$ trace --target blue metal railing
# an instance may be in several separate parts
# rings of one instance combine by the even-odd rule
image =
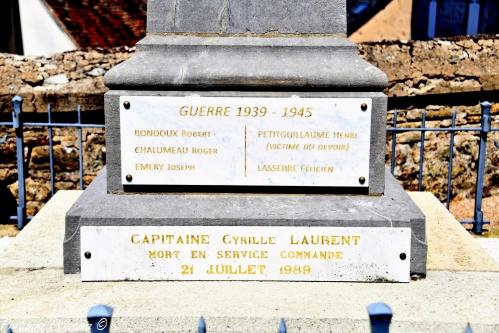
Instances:
[[[484,101],[481,105],[481,127],[456,127],[456,113],[454,109],[452,113],[451,128],[438,128],[426,127],[426,110],[422,114],[421,128],[397,128],[398,112],[394,110],[392,126],[387,130],[392,139],[391,146],[390,171],[393,175],[396,162],[396,154],[397,134],[405,132],[421,132],[418,178],[418,190],[423,191],[424,162],[425,154],[425,132],[450,132],[450,150],[447,174],[447,194],[445,206],[449,209],[451,196],[453,163],[454,155],[454,138],[456,132],[475,132],[480,134],[479,155],[477,162],[477,178],[475,192],[475,205],[473,219],[468,221],[463,221],[462,224],[472,224],[472,231],[479,234],[483,232],[483,226],[489,223],[483,215],[482,206],[484,179],[486,161],[488,132],[499,131],[499,128],[491,128],[491,104]],[[52,196],[55,192],[54,163],[53,128],[73,128],[77,129],[79,156],[79,188],[84,190],[83,175],[84,177],[82,130],[86,128],[105,128],[104,124],[85,124],[81,122],[81,109],[79,104],[76,108],[77,116],[77,123],[57,122],[52,122],[52,107],[48,105],[48,122],[24,122],[22,111],[22,98],[17,96],[12,99],[13,105],[12,122],[0,122],[0,126],[9,126],[15,128],[19,186],[17,215],[10,218],[16,220],[18,226],[21,230],[30,218],[26,216],[26,196],[25,183],[26,175],[25,171],[23,129],[25,127],[48,127],[50,182],[50,189]]]
[[[479,156],[477,163],[477,176],[475,192],[475,197],[474,216],[472,220],[462,221],[461,224],[472,224],[472,231],[477,234],[483,233],[483,226],[490,223],[484,216],[482,209],[483,190],[486,161],[488,132],[499,131],[499,128],[491,128],[491,104],[488,102],[481,102],[481,127],[456,127],[456,113],[454,109],[452,112],[451,128],[432,128],[426,127],[426,110],[422,114],[421,128],[397,128],[398,111],[394,110],[392,127],[387,129],[392,138],[390,168],[392,174],[394,174],[397,133],[408,132],[421,132],[420,145],[420,152],[418,176],[418,191],[423,191],[424,155],[425,132],[450,132],[449,160],[447,174],[448,184],[447,182],[447,189],[446,206],[448,210],[450,205],[454,149],[454,137],[456,132],[476,132],[480,133]]]
[[[392,309],[386,303],[371,303],[367,308],[370,324],[370,333],[389,333],[390,326],[393,315]],[[106,305],[97,305],[90,308],[87,315],[87,320],[89,325],[90,333],[109,333],[111,330],[111,323],[113,312],[113,308]],[[206,333],[208,332],[206,320],[201,316],[198,323],[197,333]],[[278,326],[278,333],[287,333],[288,329],[285,320],[281,319]],[[465,328],[465,333],[473,333],[470,324],[468,323]],[[6,333],[14,333],[13,329],[9,326],[7,329]]]
[[[49,146],[50,191],[53,196],[55,193],[54,149],[53,144],[53,128],[77,128],[78,136],[79,164],[79,185],[80,189],[84,190],[83,175],[84,177],[83,150],[83,128],[105,128],[104,124],[85,124],[81,122],[81,109],[79,104],[76,108],[77,118],[77,123],[68,123],[64,122],[60,123],[52,122],[52,107],[48,104],[47,113],[47,122],[25,122],[23,118],[22,108],[23,98],[19,96],[15,96],[12,100],[13,107],[12,118],[12,122],[0,122],[0,126],[9,126],[15,128],[16,142],[17,168],[18,178],[18,198],[17,215],[9,218],[17,221],[17,225],[19,229],[23,228],[31,218],[26,215],[26,190],[25,186],[26,178],[26,162],[24,159],[24,140],[23,133],[25,127],[41,127],[48,128]]]
[[[470,36],[477,35],[479,26],[480,18],[480,0],[468,0],[468,14],[466,24],[466,35]],[[438,9],[439,1],[441,4],[442,0],[430,0],[428,7],[428,15],[427,36],[431,39],[436,37]]]

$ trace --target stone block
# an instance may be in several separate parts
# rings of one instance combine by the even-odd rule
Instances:
[[[186,96],[195,94],[203,96],[244,97],[289,97],[296,95],[305,98],[310,97],[321,98],[354,98],[363,97],[372,98],[371,133],[371,140],[369,164],[369,182],[368,195],[380,195],[384,193],[385,181],[385,167],[386,109],[387,98],[383,93],[375,92],[283,92],[213,91],[151,91],[129,90],[112,90],[105,94],[106,136],[107,178],[107,189],[109,193],[121,193],[125,191],[122,184],[121,169],[121,149],[120,128],[119,97],[139,95],[148,96]],[[168,186],[163,186],[161,191],[169,191]],[[331,187],[330,192],[337,192],[337,190]]]

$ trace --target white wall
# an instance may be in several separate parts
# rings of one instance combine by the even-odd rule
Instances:
[[[77,47],[71,39],[67,35],[57,24],[45,5],[41,0],[19,0],[23,46],[25,55],[49,55],[55,53],[67,51],[76,49]]]

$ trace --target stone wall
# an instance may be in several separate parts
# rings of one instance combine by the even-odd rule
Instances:
[[[424,42],[389,42],[359,44],[359,51],[364,58],[387,72],[390,82],[385,92],[394,101],[409,99],[399,111],[399,127],[417,127],[421,125],[421,113],[427,111],[427,127],[449,127],[452,107],[457,111],[457,125],[476,127],[480,121],[480,109],[477,96],[468,100],[455,97],[470,92],[480,95],[488,92],[491,96],[499,90],[499,40],[497,36],[472,39],[441,40]],[[107,50],[74,51],[47,57],[28,58],[0,53],[0,121],[10,121],[11,99],[17,93],[24,97],[24,111],[27,115],[44,119],[48,103],[52,105],[55,116],[64,121],[74,122],[76,104],[80,104],[85,118],[95,121],[102,118],[104,85],[103,76],[107,70],[133,55],[133,48],[119,48]],[[29,164],[27,183],[28,215],[34,215],[50,196],[49,175],[49,162],[47,129],[27,128],[25,132],[25,156]],[[79,153],[76,131],[72,129],[54,129],[55,189],[73,189],[78,187],[78,159]],[[426,133],[424,188],[437,194],[441,200],[445,198],[449,149],[449,135],[445,133]],[[469,196],[474,188],[478,150],[477,134],[460,132],[456,136],[456,141],[453,175],[453,196]],[[15,161],[15,137],[12,129],[0,128],[0,220],[2,215],[15,214],[13,208],[17,191],[17,171]],[[412,132],[397,135],[397,141],[395,174],[409,190],[417,190],[417,180],[420,134]],[[103,129],[84,129],[83,133],[84,163],[85,170],[84,183],[88,185],[105,163],[105,149]],[[494,137],[499,142],[498,132],[490,135],[485,194],[499,194],[499,150],[494,145]],[[494,127],[499,127],[499,106],[495,104],[493,109]],[[387,136],[387,162],[390,159],[391,136]],[[432,103],[421,102],[420,98],[434,96]],[[390,126],[394,110],[390,110],[388,120]]]

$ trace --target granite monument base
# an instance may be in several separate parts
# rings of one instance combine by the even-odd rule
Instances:
[[[80,228],[84,226],[263,226],[301,226],[410,228],[412,233],[411,242],[410,269],[411,275],[425,276],[427,249],[425,230],[425,217],[394,178],[387,171],[384,196],[357,195],[281,194],[192,193],[142,193],[108,194],[106,188],[106,173],[104,169],[67,213],[64,246],[64,273],[69,274],[79,273],[81,269],[80,238]]]

